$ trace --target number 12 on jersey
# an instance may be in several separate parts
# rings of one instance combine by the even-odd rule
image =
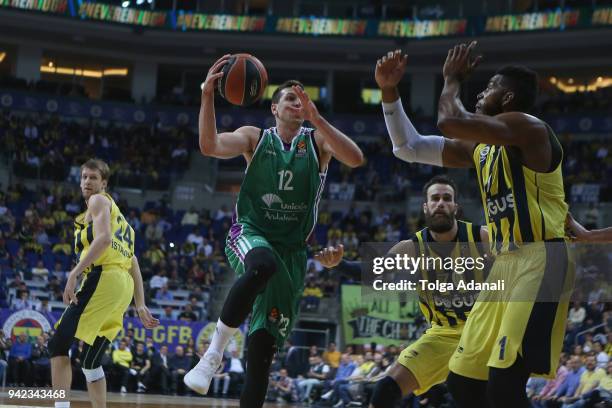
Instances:
[[[292,171],[288,170],[282,170],[277,173],[279,176],[279,185],[278,189],[282,191],[291,191],[293,190],[293,186],[291,186],[292,178],[293,180],[293,175]]]

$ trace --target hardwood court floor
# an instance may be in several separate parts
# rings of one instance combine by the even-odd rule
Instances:
[[[107,400],[107,408],[135,408],[139,407],[146,408],[182,408],[191,407],[218,408],[239,407],[239,401],[235,399],[222,399],[198,397],[168,396],[149,394],[131,394],[122,395],[118,393],[108,393]],[[33,400],[10,398],[8,396],[8,389],[5,388],[0,390],[0,408],[30,407],[45,408],[54,406],[53,400]],[[91,405],[86,391],[73,391],[71,399],[71,408],[90,408]],[[304,405],[275,403],[266,403],[263,408],[273,408],[301,407]]]

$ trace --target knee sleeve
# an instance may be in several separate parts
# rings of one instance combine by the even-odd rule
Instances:
[[[451,372],[447,379],[447,386],[458,408],[490,408],[487,399],[487,382],[466,377]]]
[[[268,385],[268,381],[270,368],[273,357],[276,351],[275,338],[265,330],[261,329],[254,332],[249,338],[247,353],[247,358],[246,379],[240,402],[240,408],[259,408],[263,406]]]
[[[526,396],[525,389],[529,374],[520,355],[518,355],[515,363],[510,367],[505,369],[495,368],[490,368],[489,375],[489,380],[487,388],[487,394],[492,407],[495,408],[530,408],[530,403]]]
[[[401,389],[395,380],[391,376],[387,376],[377,382],[371,399],[371,405],[375,408],[382,408],[395,407],[402,397]]]
[[[82,370],[86,379],[87,383],[92,383],[101,379],[105,377],[105,375],[102,367],[100,366],[94,369],[90,369],[82,368]]]
[[[245,269],[245,276],[248,280],[258,292],[262,291],[270,278],[276,273],[277,265],[274,255],[269,248],[262,247],[258,247],[249,251],[246,256],[244,261]]]
[[[110,343],[110,341],[104,337],[97,337],[95,340],[93,345],[84,344],[83,351],[83,356],[82,365],[83,369],[92,370],[99,368],[101,369],[100,364],[101,359]]]

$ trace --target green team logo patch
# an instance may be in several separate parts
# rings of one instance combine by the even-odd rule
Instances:
[[[287,330],[291,319],[285,317],[284,314],[279,311],[277,307],[273,307],[270,312],[268,316],[268,321],[273,324],[275,324],[278,328],[279,334],[285,338],[287,334]]]
[[[271,193],[267,193],[269,194],[266,194],[261,197],[263,202],[265,203],[268,208],[272,208],[272,206],[276,203],[282,204],[283,203],[281,198],[275,194]]]

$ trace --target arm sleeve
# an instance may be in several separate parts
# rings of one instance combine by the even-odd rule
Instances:
[[[409,119],[405,112],[400,98],[396,101],[392,103],[382,103],[386,126],[392,142],[393,148],[393,154],[398,158],[407,162],[416,162],[438,166],[442,167],[442,153],[444,145],[444,137],[435,135],[429,136],[424,136],[419,133]]]

